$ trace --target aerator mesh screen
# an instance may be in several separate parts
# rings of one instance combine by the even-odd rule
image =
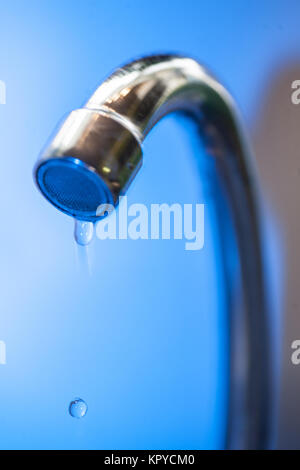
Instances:
[[[74,216],[95,216],[98,206],[103,203],[107,202],[106,195],[100,178],[93,172],[79,165],[73,165],[65,164],[65,161],[57,159],[57,162],[51,161],[51,165],[42,165],[42,175],[38,176],[39,185],[45,196],[56,206],[62,210]]]

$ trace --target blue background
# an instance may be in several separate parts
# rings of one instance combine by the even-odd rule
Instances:
[[[73,221],[57,211],[42,198],[32,183],[32,169],[40,150],[61,117],[84,102],[106,75],[117,66],[137,56],[155,52],[174,51],[194,56],[216,73],[236,98],[249,130],[255,120],[259,102],[275,69],[299,54],[299,24],[300,4],[296,1],[158,1],[54,1],[48,2],[22,1],[0,2],[0,78],[7,84],[7,105],[0,105],[0,191],[2,227],[0,233],[0,339],[7,344],[7,365],[0,365],[0,449],[22,448],[190,449],[223,447],[226,412],[226,352],[224,296],[218,253],[214,237],[214,219],[207,214],[205,232],[205,248],[198,252],[185,252],[183,241],[95,241],[89,249],[90,273],[73,239]],[[192,147],[186,133],[172,117],[167,117],[149,136],[144,145],[144,166],[128,194],[128,203],[205,202],[202,182],[197,181]],[[90,408],[84,419],[76,420],[68,415],[68,403],[77,395],[85,400]],[[174,163],[170,172],[170,158]]]

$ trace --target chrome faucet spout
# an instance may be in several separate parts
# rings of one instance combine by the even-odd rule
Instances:
[[[60,210],[80,220],[96,221],[103,216],[96,211],[99,206],[106,203],[116,206],[120,196],[125,193],[142,164],[141,144],[156,123],[164,116],[174,111],[184,113],[194,120],[205,148],[208,159],[213,159],[230,211],[239,253],[243,304],[240,308],[243,328],[235,326],[237,312],[232,307],[228,315],[228,333],[231,345],[227,440],[227,448],[268,448],[270,444],[271,382],[269,348],[268,314],[266,304],[259,217],[256,200],[256,190],[251,157],[232,98],[222,85],[195,60],[177,55],[161,55],[142,58],[117,69],[95,92],[84,106],[70,113],[49,145],[43,152],[35,168],[35,176],[37,184],[44,196]],[[242,348],[237,347],[239,337],[243,334]],[[243,355],[243,372],[239,369]]]

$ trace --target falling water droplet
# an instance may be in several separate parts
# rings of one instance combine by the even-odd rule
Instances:
[[[91,241],[93,237],[93,235],[94,227],[92,222],[88,222],[82,221],[75,219],[75,225],[74,234],[75,240],[78,244],[83,246],[88,245]]]
[[[74,400],[70,402],[69,409],[69,414],[73,417],[79,419],[85,416],[87,412],[88,408],[88,407],[85,401],[80,398],[75,398]]]

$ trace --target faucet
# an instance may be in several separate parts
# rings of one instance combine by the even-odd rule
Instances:
[[[224,235],[223,260],[229,286],[229,302],[227,328],[229,347],[228,405],[225,448],[262,449],[270,447],[272,404],[272,378],[269,345],[269,324],[265,284],[256,182],[250,153],[233,100],[224,87],[194,59],[171,54],[143,57],[116,70],[94,93],[84,106],[71,112],[43,152],[34,170],[36,183],[43,195],[58,209],[78,220],[95,222],[107,214],[96,212],[100,205],[111,204],[116,207],[120,196],[124,195],[142,165],[141,144],[154,125],[170,112],[177,112],[190,117],[204,146],[207,160],[213,162],[216,177],[212,184],[219,183],[221,194],[215,201],[219,218],[219,232]],[[231,273],[226,258],[226,227],[228,223],[232,229],[231,236],[227,236],[228,244],[235,240],[240,267],[237,281]],[[224,207],[229,207],[224,218]]]

